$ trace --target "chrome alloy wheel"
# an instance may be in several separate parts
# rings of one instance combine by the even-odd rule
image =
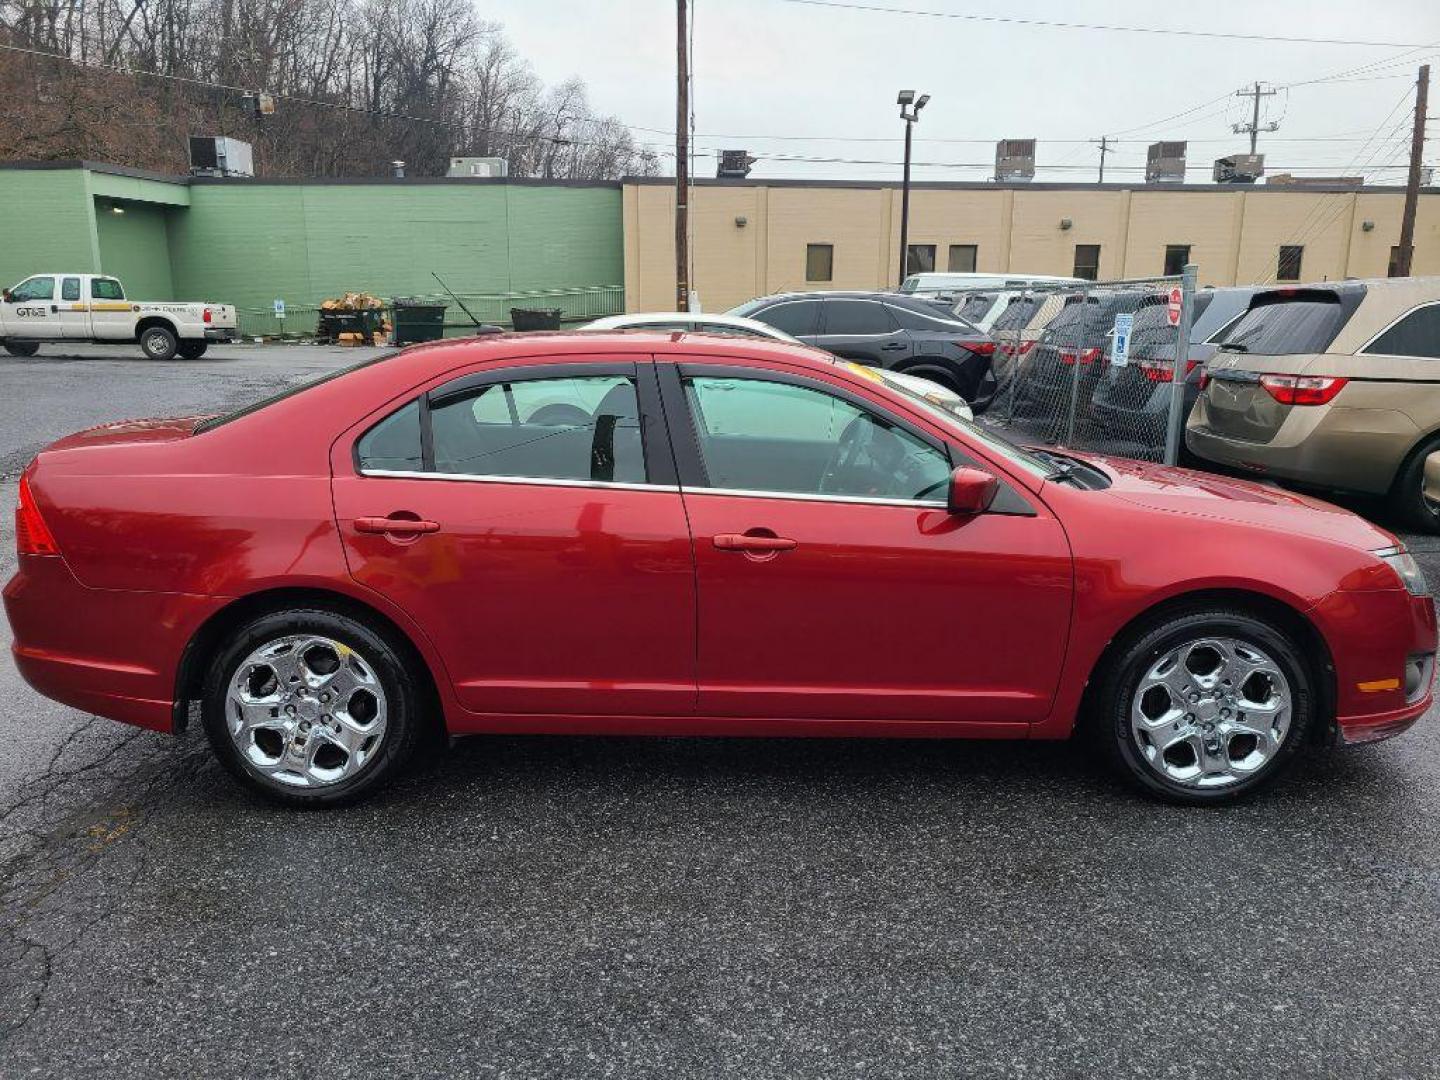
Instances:
[[[1215,788],[1233,785],[1256,773],[1278,754],[1291,724],[1292,688],[1276,662],[1254,645],[1232,638],[1203,636],[1171,649],[1150,666],[1140,681],[1130,705],[1131,734],[1142,756],[1163,777],[1190,788]]]
[[[306,634],[278,638],[258,647],[239,664],[226,692],[226,725],[247,766],[262,776],[296,787],[321,787],[354,777],[375,759],[386,731],[388,701],[374,669],[355,650],[331,638]]]

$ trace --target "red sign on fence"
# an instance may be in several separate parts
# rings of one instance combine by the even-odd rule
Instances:
[[[1182,306],[1182,289],[1178,285],[1170,290],[1167,311],[1169,325],[1178,326],[1180,321]]]

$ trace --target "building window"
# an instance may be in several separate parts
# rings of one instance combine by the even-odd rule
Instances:
[[[953,244],[949,246],[948,263],[948,271],[956,273],[974,273],[976,269],[978,249],[977,245],[967,245]]]
[[[907,262],[906,275],[935,271],[936,245],[907,245]]]
[[[1400,246],[1396,245],[1391,247],[1388,267],[1387,272],[1387,276],[1392,278],[1402,276],[1400,272],[1400,256],[1401,250]]]
[[[808,244],[806,252],[806,270],[805,279],[809,282],[830,282],[833,278],[833,244]]]
[[[1078,244],[1075,246],[1073,276],[1079,278],[1090,280],[1098,280],[1101,245]]]
[[[1168,276],[1179,276],[1183,271],[1184,266],[1190,262],[1191,245],[1166,245],[1165,250],[1163,275]]]
[[[1299,245],[1284,245],[1279,248],[1276,279],[1280,281],[1300,281],[1304,247]]]

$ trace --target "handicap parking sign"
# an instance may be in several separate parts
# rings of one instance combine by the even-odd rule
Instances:
[[[1128,364],[1128,350],[1134,319],[1133,314],[1123,313],[1116,315],[1112,336],[1111,362],[1115,366],[1124,366]]]

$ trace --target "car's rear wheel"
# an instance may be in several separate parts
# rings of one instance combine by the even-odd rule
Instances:
[[[178,339],[172,330],[162,325],[152,325],[140,333],[139,342],[142,350],[149,359],[167,361],[174,357],[178,349]]]
[[[210,665],[202,697],[203,722],[211,744],[224,766],[246,785],[279,802],[303,806],[341,805],[364,797],[389,780],[415,751],[422,722],[420,710],[424,697],[398,643],[355,618],[318,608],[265,614],[240,627],[221,648]]]
[[[1440,439],[1434,439],[1420,446],[1409,456],[1397,475],[1389,495],[1390,506],[1395,514],[1414,529],[1431,533],[1440,533],[1440,503],[1426,495],[1426,464],[1431,455],[1440,453]],[[1440,496],[1440,491],[1435,491],[1432,484],[1432,494]]]
[[[208,341],[185,341],[178,346],[178,353],[184,360],[194,360],[204,356],[208,349]]]
[[[34,342],[6,341],[4,345],[5,350],[12,355],[19,357],[32,357],[38,352],[39,344]]]
[[[1091,728],[1103,756],[1134,785],[1149,794],[1178,803],[1211,804],[1235,801],[1267,785],[1292,759],[1309,735],[1316,707],[1313,675],[1297,643],[1273,624],[1242,611],[1200,607],[1163,618],[1120,645],[1099,686],[1098,714]]]

